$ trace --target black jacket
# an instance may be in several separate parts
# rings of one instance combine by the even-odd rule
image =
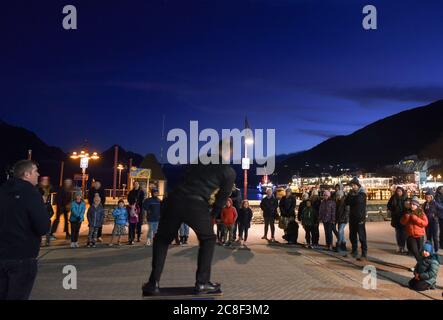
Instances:
[[[346,204],[350,206],[350,210],[349,221],[350,224],[358,224],[366,222],[366,204],[367,196],[363,188],[362,187],[356,192],[351,191],[346,198]]]
[[[347,224],[349,221],[349,214],[350,208],[347,204],[346,206],[346,198],[343,198],[339,200],[336,200],[336,223],[341,224]]]
[[[72,190],[65,189],[63,186],[56,195],[56,199],[57,209],[58,212],[62,212],[63,210],[68,211],[70,210],[70,206],[72,201],[73,201],[73,194]]]
[[[250,228],[251,222],[253,215],[251,208],[247,207],[249,208],[240,208],[239,212],[238,210],[238,215],[237,222],[242,226],[247,227],[245,228]]]
[[[101,200],[101,204],[104,208],[105,205],[106,197],[104,188],[96,189],[93,187],[91,187],[88,193],[88,202],[90,206],[91,204],[92,206],[95,195],[95,194],[99,194]]]
[[[280,201],[279,203],[280,213],[282,217],[294,217],[295,219],[296,200],[294,196],[290,196],[290,197],[283,196]]]
[[[405,210],[404,203],[407,199],[407,195],[404,189],[400,188],[403,192],[402,197],[398,198],[397,194],[392,195],[387,204],[387,208],[391,213],[391,225],[394,227],[398,227],[402,226],[400,222],[400,220]]]
[[[50,221],[49,216],[41,195],[37,188],[30,183],[20,179],[11,179],[0,187],[0,260],[15,259],[37,258],[40,247],[41,237],[47,233],[50,227]]]
[[[276,198],[273,196],[269,198],[267,196],[261,201],[260,206],[260,207],[263,211],[263,216],[266,217],[276,217],[277,213],[278,202]]]
[[[172,191],[171,196],[175,196],[186,199],[193,200],[198,200],[206,203],[208,207],[212,207],[212,215],[215,217],[219,217],[222,209],[225,205],[228,198],[231,195],[236,176],[235,171],[227,164],[209,164],[207,165],[199,164],[189,165],[182,179]]]
[[[140,207],[138,208],[142,208],[143,200],[144,202],[145,195],[144,191],[143,191],[140,186],[139,189],[132,189],[128,194],[128,198],[127,196],[128,202],[131,206],[132,205],[136,203]]]
[[[237,211],[239,211],[242,203],[242,197],[240,189],[235,188],[232,192],[230,196],[233,202],[233,206],[235,207]]]

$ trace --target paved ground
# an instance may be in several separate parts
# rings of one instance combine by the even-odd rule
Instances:
[[[291,246],[279,244],[270,246],[261,238],[263,225],[256,225],[252,227],[248,246],[250,250],[232,249],[217,246],[213,264],[213,281],[221,281],[224,294],[223,299],[370,299],[441,299],[443,274],[439,275],[438,288],[423,294],[414,292],[405,287],[412,274],[407,269],[414,266],[414,258],[395,254],[394,233],[388,222],[368,223],[369,253],[369,261],[365,264],[377,267],[377,290],[368,290],[363,288],[362,281],[366,275],[362,272],[364,265],[356,260],[320,250],[308,250],[299,245]],[[31,299],[141,299],[140,285],[145,281],[150,270],[151,247],[145,247],[141,243],[134,246],[109,247],[103,243],[96,248],[87,248],[71,249],[65,240],[57,240],[50,248],[42,248],[40,256],[40,270]],[[198,247],[195,236],[191,234],[190,245],[185,247],[171,246],[161,284],[163,286],[188,286],[193,284]],[[76,290],[65,290],[62,285],[65,275],[61,272],[66,265],[76,266],[78,278],[78,286]],[[302,229],[299,236],[300,243],[304,240],[304,233]],[[105,234],[111,232],[111,226],[105,226]],[[85,231],[83,228],[81,243],[85,243]],[[277,231],[277,239],[281,239],[281,230]],[[109,240],[109,236],[105,235],[105,243]],[[325,242],[322,234],[321,243]]]

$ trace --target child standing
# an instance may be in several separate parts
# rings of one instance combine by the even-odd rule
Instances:
[[[248,229],[250,228],[253,215],[251,208],[250,209],[248,200],[243,200],[239,211],[238,214],[239,236],[239,240],[241,245],[244,245],[247,240],[248,236]]]
[[[400,221],[405,227],[406,234],[408,235],[407,242],[408,249],[414,256],[418,262],[421,258],[421,252],[423,248],[424,237],[425,233],[425,229],[428,224],[428,220],[425,213],[423,211],[420,206],[419,198],[415,197],[410,201],[411,207],[411,211],[408,211],[401,217]]]
[[[112,214],[114,218],[114,226],[112,234],[111,243],[110,241],[109,246],[113,246],[114,238],[115,237],[117,237],[117,243],[120,247],[121,243],[121,236],[125,234],[125,229],[128,222],[128,214],[126,209],[125,206],[124,200],[120,199],[118,202],[118,207],[114,209],[114,210]]]
[[[138,207],[135,203],[127,206],[127,208],[129,219],[129,227],[128,238],[128,242],[129,246],[134,244],[136,230],[139,219],[139,209]]]
[[[82,197],[82,192],[75,192],[75,200],[71,202],[70,213],[71,211],[69,220],[71,227],[71,248],[79,248],[78,242],[80,229],[82,223],[84,219],[84,215],[86,210],[86,206],[84,201]]]
[[[99,229],[103,226],[104,216],[104,209],[102,205],[100,196],[97,193],[94,197],[93,204],[89,208],[87,214],[89,225],[89,229],[87,247],[96,247],[97,238]]]
[[[236,222],[237,218],[237,212],[235,208],[233,207],[233,203],[231,198],[228,198],[226,203],[226,207],[222,209],[221,214],[221,219],[224,225],[225,230],[224,233],[225,246],[229,246],[234,241],[233,236],[234,226]]]
[[[301,219],[302,225],[305,230],[306,246],[310,248],[318,246],[319,235],[317,231],[318,229],[318,217],[316,213],[316,210],[312,207],[311,200],[307,200],[306,205],[303,210],[301,214]]]

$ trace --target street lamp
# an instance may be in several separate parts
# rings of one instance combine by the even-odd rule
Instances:
[[[99,158],[97,152],[93,152],[91,156],[87,151],[82,150],[80,153],[74,152],[71,154],[70,158],[75,160],[80,159],[80,167],[82,170],[82,193],[84,196],[85,192],[85,185],[86,169],[88,168],[89,160],[98,160]]]
[[[121,183],[121,173],[124,168],[125,167],[121,164],[120,163],[117,167],[117,168],[119,171],[119,177],[118,184],[118,188],[120,191]]]

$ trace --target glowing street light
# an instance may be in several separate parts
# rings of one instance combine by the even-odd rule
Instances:
[[[81,150],[80,154],[74,151],[71,155],[70,158],[75,160],[80,159],[80,167],[82,170],[82,193],[84,196],[85,192],[85,185],[86,169],[88,168],[89,160],[97,160],[100,158],[97,153],[98,152],[93,152],[91,156],[87,151]]]
[[[118,185],[118,189],[120,189],[121,183],[121,173],[123,169],[124,171],[124,166],[121,164],[120,163],[117,167],[117,168],[119,171],[119,176]]]

